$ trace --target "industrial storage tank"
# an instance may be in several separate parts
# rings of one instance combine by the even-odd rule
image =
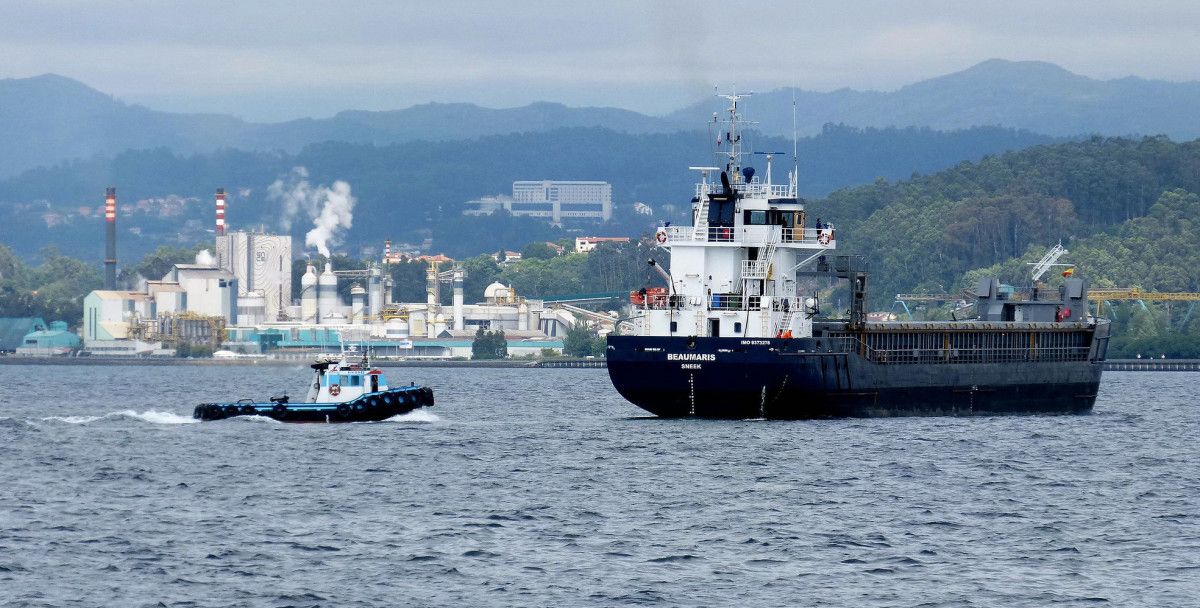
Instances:
[[[408,322],[401,318],[392,318],[387,321],[386,326],[386,337],[390,339],[407,339],[411,336]]]
[[[350,323],[365,323],[366,320],[365,315],[364,302],[366,295],[366,291],[359,283],[352,286],[350,293],[351,297],[351,308]]]
[[[301,279],[301,321],[308,323],[318,323],[318,278],[314,266],[309,264],[305,273]]]
[[[327,261],[324,271],[318,279],[318,307],[319,317],[317,322],[321,323],[323,319],[329,317],[338,311],[337,277],[332,270],[332,264]]]
[[[372,265],[369,272],[367,292],[368,292],[368,307],[367,314],[374,318],[379,319],[384,306],[384,292],[382,272],[378,265]]]

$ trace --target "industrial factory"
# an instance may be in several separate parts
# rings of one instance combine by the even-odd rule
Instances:
[[[223,188],[216,191],[216,256],[201,251],[193,264],[175,264],[164,277],[144,277],[136,290],[117,290],[116,189],[106,190],[105,288],[85,297],[82,333],[84,352],[92,355],[168,356],[183,352],[230,350],[242,353],[302,358],[350,344],[368,347],[378,356],[433,358],[470,357],[476,330],[504,330],[510,356],[541,355],[548,351],[562,352],[562,337],[584,311],[573,307],[522,298],[510,287],[497,282],[485,288],[485,301],[469,304],[464,301],[465,268],[444,257],[430,259],[426,275],[426,302],[394,303],[392,278],[386,270],[390,251],[363,270],[337,270],[329,263],[309,263],[299,281],[300,291],[293,300],[292,236],[246,231],[226,231],[227,196]],[[449,285],[453,297],[449,307],[442,304],[440,294],[443,284]]]

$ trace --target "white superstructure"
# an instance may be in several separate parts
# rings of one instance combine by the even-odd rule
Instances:
[[[771,174],[772,154],[766,154],[767,172],[762,178],[750,167],[742,168],[738,105],[741,95],[723,95],[730,103],[717,149],[725,167],[691,167],[702,174],[692,204],[693,225],[660,227],[655,235],[659,246],[670,251],[670,274],[662,273],[670,287],[633,297],[635,330],[639,335],[762,338],[812,336],[811,315],[817,303],[797,292],[796,269],[836,247],[834,227],[807,222],[803,201],[797,197],[797,172],[790,171],[787,184],[773,184]]]

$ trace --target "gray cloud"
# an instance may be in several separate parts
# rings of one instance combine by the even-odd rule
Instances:
[[[429,101],[470,101],[491,106],[516,105],[543,98],[578,105],[617,105],[643,111],[665,111],[710,92],[712,85],[765,89],[792,84],[821,91],[842,87],[888,89],[960,69],[992,57],[1051,61],[1091,77],[1112,78],[1130,75],[1175,80],[1200,80],[1200,3],[1170,2],[921,2],[660,2],[623,0],[597,3],[445,1],[434,3],[384,2],[168,2],[139,0],[117,3],[61,1],[31,3],[0,1],[0,78],[54,72],[73,77],[121,98],[167,109],[233,111],[258,119],[278,119],[350,108],[388,109]]]

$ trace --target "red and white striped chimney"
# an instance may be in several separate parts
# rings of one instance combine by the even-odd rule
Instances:
[[[116,190],[112,187],[106,188],[105,201],[106,241],[105,257],[104,261],[105,267],[104,285],[106,290],[116,290],[116,266],[117,262],[116,255]]]
[[[390,239],[385,241],[384,257],[383,261],[386,265],[390,263],[391,253],[391,243]]]
[[[218,188],[216,191],[216,235],[220,236],[225,234],[225,223],[226,193],[224,188]]]

